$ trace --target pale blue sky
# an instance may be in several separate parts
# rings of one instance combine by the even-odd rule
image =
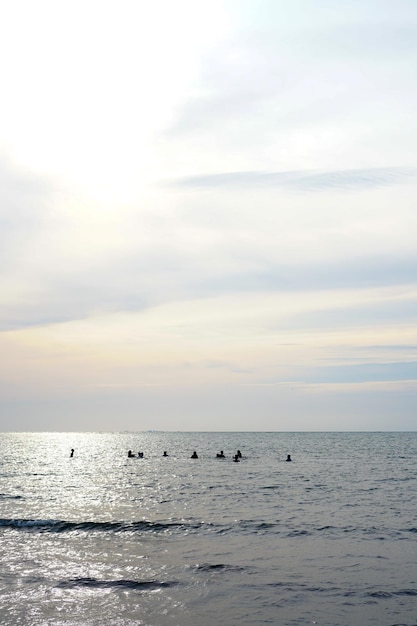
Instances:
[[[0,430],[414,430],[417,393],[417,213],[415,209],[417,185],[417,4],[413,1],[356,0],[232,1],[39,1],[16,0],[0,7],[0,74],[3,96],[0,106],[0,221],[1,297],[0,334]]]

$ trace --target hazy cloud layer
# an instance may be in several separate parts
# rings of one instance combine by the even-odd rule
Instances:
[[[311,0],[220,0],[195,4],[188,0],[99,4],[94,0],[62,7],[57,3],[9,3],[1,9],[0,68],[4,97],[0,128],[0,351],[1,427],[33,429],[109,428],[288,429],[415,428],[417,319],[416,194],[417,4],[410,0],[377,0],[311,4]]]

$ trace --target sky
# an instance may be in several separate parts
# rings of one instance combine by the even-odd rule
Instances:
[[[36,0],[15,0],[0,7],[0,431],[212,431],[331,431],[416,430],[417,386],[417,3],[413,0],[175,0]]]

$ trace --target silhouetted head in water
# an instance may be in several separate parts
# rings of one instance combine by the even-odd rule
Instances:
[[[240,462],[239,454],[237,454],[233,457],[233,461],[236,462]]]
[[[292,461],[291,457],[292,456],[288,454],[286,460],[287,461]]]
[[[235,455],[239,458],[242,458],[242,455],[240,450],[237,450],[237,454]]]
[[[143,458],[144,457],[144,453],[142,452],[138,452],[138,456],[139,458]]]
[[[75,456],[74,455],[74,449],[71,449],[70,456],[71,457]]]
[[[164,457],[167,457],[168,456],[167,451],[164,451],[163,454]]]
[[[219,454],[218,452],[216,455],[216,458],[225,458],[225,456],[223,450],[221,450]]]
[[[195,450],[191,456],[192,459],[198,459],[198,456]]]
[[[130,458],[135,456],[130,449],[128,452],[128,458]]]

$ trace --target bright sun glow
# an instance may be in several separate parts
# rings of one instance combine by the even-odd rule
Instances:
[[[83,186],[97,199],[127,201],[142,184],[154,175],[158,168],[158,150],[151,146],[155,132],[165,128],[197,73],[201,56],[209,43],[225,35],[229,26],[220,3],[201,4],[183,0],[174,3],[163,0],[152,2],[122,0],[116,4],[89,0],[82,2],[54,2],[42,0],[36,3],[18,2],[2,6],[0,32],[0,68],[2,72],[3,92],[9,96],[2,101],[0,133],[15,160],[37,170],[69,178]]]

